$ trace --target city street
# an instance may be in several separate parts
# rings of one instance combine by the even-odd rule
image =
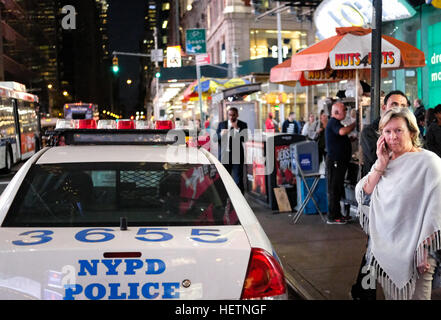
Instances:
[[[0,300],[244,300],[300,300],[441,300],[441,12],[441,0],[108,0],[34,1],[0,0],[2,39],[0,43],[0,283]]]

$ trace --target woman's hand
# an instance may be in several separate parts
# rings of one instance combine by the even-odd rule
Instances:
[[[382,134],[378,139],[377,144],[377,150],[376,152],[378,160],[376,167],[377,171],[378,170],[384,171],[386,168],[388,164],[390,157],[385,138]]]
[[[427,251],[428,250],[424,249],[424,258],[423,262],[420,263],[417,267],[418,272],[421,274],[422,274],[428,271],[430,267],[429,263],[427,261],[427,255],[428,257]]]

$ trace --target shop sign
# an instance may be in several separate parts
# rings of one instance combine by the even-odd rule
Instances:
[[[336,34],[335,27],[366,26],[372,24],[372,17],[373,7],[372,0],[323,0],[314,12],[314,22],[320,39],[328,38]],[[410,18],[417,13],[414,8],[404,0],[388,0],[382,2],[382,21],[390,21]]]
[[[427,63],[429,72],[428,73],[429,78],[428,81],[429,102],[425,104],[432,106],[434,106],[441,103],[441,38],[435,35],[441,34],[441,22],[436,24],[435,24],[428,27],[428,53],[427,57],[428,63]]]
[[[313,81],[333,81],[350,80],[355,78],[355,69],[349,70],[336,70],[327,69],[323,70],[309,71],[304,72],[304,76],[306,80]]]
[[[331,69],[366,69],[371,68],[371,33],[363,36],[358,36],[347,34],[335,47],[330,53],[330,65]],[[382,68],[398,68],[401,60],[401,54],[399,49],[384,39],[382,39],[381,48],[382,46]]]

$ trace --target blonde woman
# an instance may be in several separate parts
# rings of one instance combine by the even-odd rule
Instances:
[[[430,300],[432,280],[436,262],[433,256],[441,247],[441,160],[435,153],[420,148],[419,131],[415,116],[406,108],[392,108],[382,116],[379,125],[380,136],[377,142],[377,160],[368,174],[360,180],[355,189],[360,210],[360,222],[365,232],[369,234],[370,240],[367,256],[368,264],[380,283],[387,299],[405,299]],[[365,207],[370,198],[369,207]]]

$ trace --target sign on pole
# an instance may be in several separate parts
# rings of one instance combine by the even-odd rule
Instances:
[[[204,29],[187,29],[186,32],[186,53],[189,54],[201,54],[206,53],[206,30]]]
[[[179,46],[171,46],[167,47],[167,67],[180,67],[182,66],[181,57],[181,47]]]
[[[202,66],[203,65],[209,65],[211,62],[210,56],[207,52],[206,54],[200,54],[196,55],[196,65]]]
[[[151,61],[154,62],[162,62],[164,58],[163,55],[163,49],[155,49],[151,50]]]

